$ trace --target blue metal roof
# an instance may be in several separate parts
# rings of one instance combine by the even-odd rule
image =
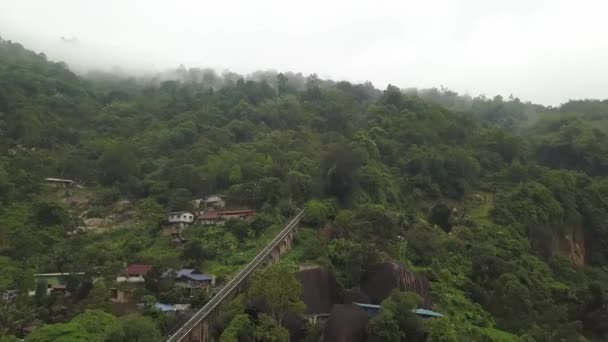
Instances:
[[[426,309],[414,309],[411,311],[417,315],[427,317],[443,317],[444,315],[440,313],[436,312]],[[369,312],[369,311],[373,311],[374,313],[380,309],[382,305],[368,304],[353,302],[353,304],[357,305],[365,309]]]
[[[443,317],[444,316],[443,314],[429,310],[425,309],[413,309],[415,310],[411,310],[416,314],[422,316]]]
[[[376,309],[380,309],[381,305],[367,304],[355,302],[353,302],[353,304],[366,308]]]
[[[175,274],[175,278],[178,279],[184,277],[192,280],[201,281],[207,280],[211,281],[212,280],[212,276],[202,274],[195,269],[189,269],[171,270],[171,269],[167,271],[162,275],[163,278],[171,276],[173,274]]]
[[[163,312],[167,312],[176,311],[175,307],[171,305],[167,304],[160,303],[156,303],[155,306],[155,307]]]
[[[212,277],[202,274],[185,274],[182,276],[193,280],[201,281],[208,280],[212,280]]]

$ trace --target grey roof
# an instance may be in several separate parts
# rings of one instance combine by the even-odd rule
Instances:
[[[155,306],[155,307],[163,312],[167,312],[176,311],[175,307],[173,305],[160,303],[156,303]]]
[[[366,308],[380,309],[381,306],[379,305],[371,304],[367,304],[355,302],[353,302],[353,304]]]
[[[413,309],[415,310],[411,310],[416,314],[422,316],[428,316],[439,317],[443,317],[444,315],[440,313],[435,312],[430,310],[424,309]]]
[[[443,317],[444,315],[440,313],[436,312],[426,309],[413,309],[412,312],[416,314],[416,315],[430,317],[430,316],[435,317]],[[353,304],[357,305],[364,308],[379,310],[381,307],[381,305],[369,304],[360,303],[354,302]]]
[[[53,182],[58,182],[73,183],[73,180],[68,179],[52,178],[46,178],[43,180]]]

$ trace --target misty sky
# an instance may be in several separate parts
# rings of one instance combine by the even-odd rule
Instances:
[[[402,87],[430,87],[443,85],[460,93],[515,96],[538,103],[556,105],[572,98],[608,98],[608,1],[567,0],[452,0],[402,1],[312,0],[305,1],[273,0],[160,1],[150,0],[52,0],[0,0],[0,36],[44,53],[52,60],[64,60],[75,69],[120,67],[124,70],[162,70],[183,64],[187,67],[207,67],[244,73],[262,69],[308,73],[316,72],[322,77],[338,80],[361,81],[369,80],[382,89],[389,83]],[[78,38],[74,44],[61,41],[61,36]]]

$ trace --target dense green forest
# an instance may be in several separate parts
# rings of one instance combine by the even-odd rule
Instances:
[[[296,264],[315,263],[331,271],[343,291],[359,287],[364,273],[377,262],[396,261],[428,278],[434,308],[446,317],[422,324],[404,308],[415,307],[421,298],[409,292],[392,294],[367,329],[371,341],[606,341],[608,335],[608,101],[589,100],[571,101],[554,108],[527,103],[515,98],[462,96],[446,89],[404,90],[391,86],[381,91],[368,84],[322,80],[315,75],[265,72],[244,77],[205,70],[183,68],[143,79],[99,73],[77,76],[63,63],[54,62],[13,42],[0,40],[0,290],[20,290],[16,301],[0,303],[0,342],[24,336],[28,326],[40,326],[25,341],[153,341],[170,332],[168,319],[148,304],[142,315],[115,316],[108,299],[114,277],[125,263],[150,263],[159,268],[200,267],[217,274],[220,282],[246,262],[298,208],[304,209],[306,226],[287,262],[271,267],[255,279],[249,291],[235,301],[224,324],[223,341],[265,341],[286,341],[288,337],[279,315],[264,314],[255,322],[242,310],[247,296],[271,300],[276,293],[296,299],[299,289],[291,277]],[[192,199],[220,192],[259,213],[251,223],[188,230],[188,242],[176,247],[160,234],[160,225],[169,211],[190,210]],[[33,273],[86,272],[86,279],[74,283],[70,299],[44,295],[35,285]],[[185,302],[201,306],[208,294],[192,297],[150,281],[140,294],[142,302]],[[85,220],[115,215],[126,212],[126,218],[101,231],[85,229]],[[42,181],[48,176],[75,180],[80,186],[70,190],[51,188]],[[276,309],[301,314],[301,302]],[[268,279],[294,285],[274,290]],[[317,341],[319,332],[311,328],[308,340]]]

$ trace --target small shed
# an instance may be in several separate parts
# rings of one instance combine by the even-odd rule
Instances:
[[[73,180],[57,178],[45,178],[44,181],[48,184],[60,187],[71,187],[74,183],[74,181]]]

